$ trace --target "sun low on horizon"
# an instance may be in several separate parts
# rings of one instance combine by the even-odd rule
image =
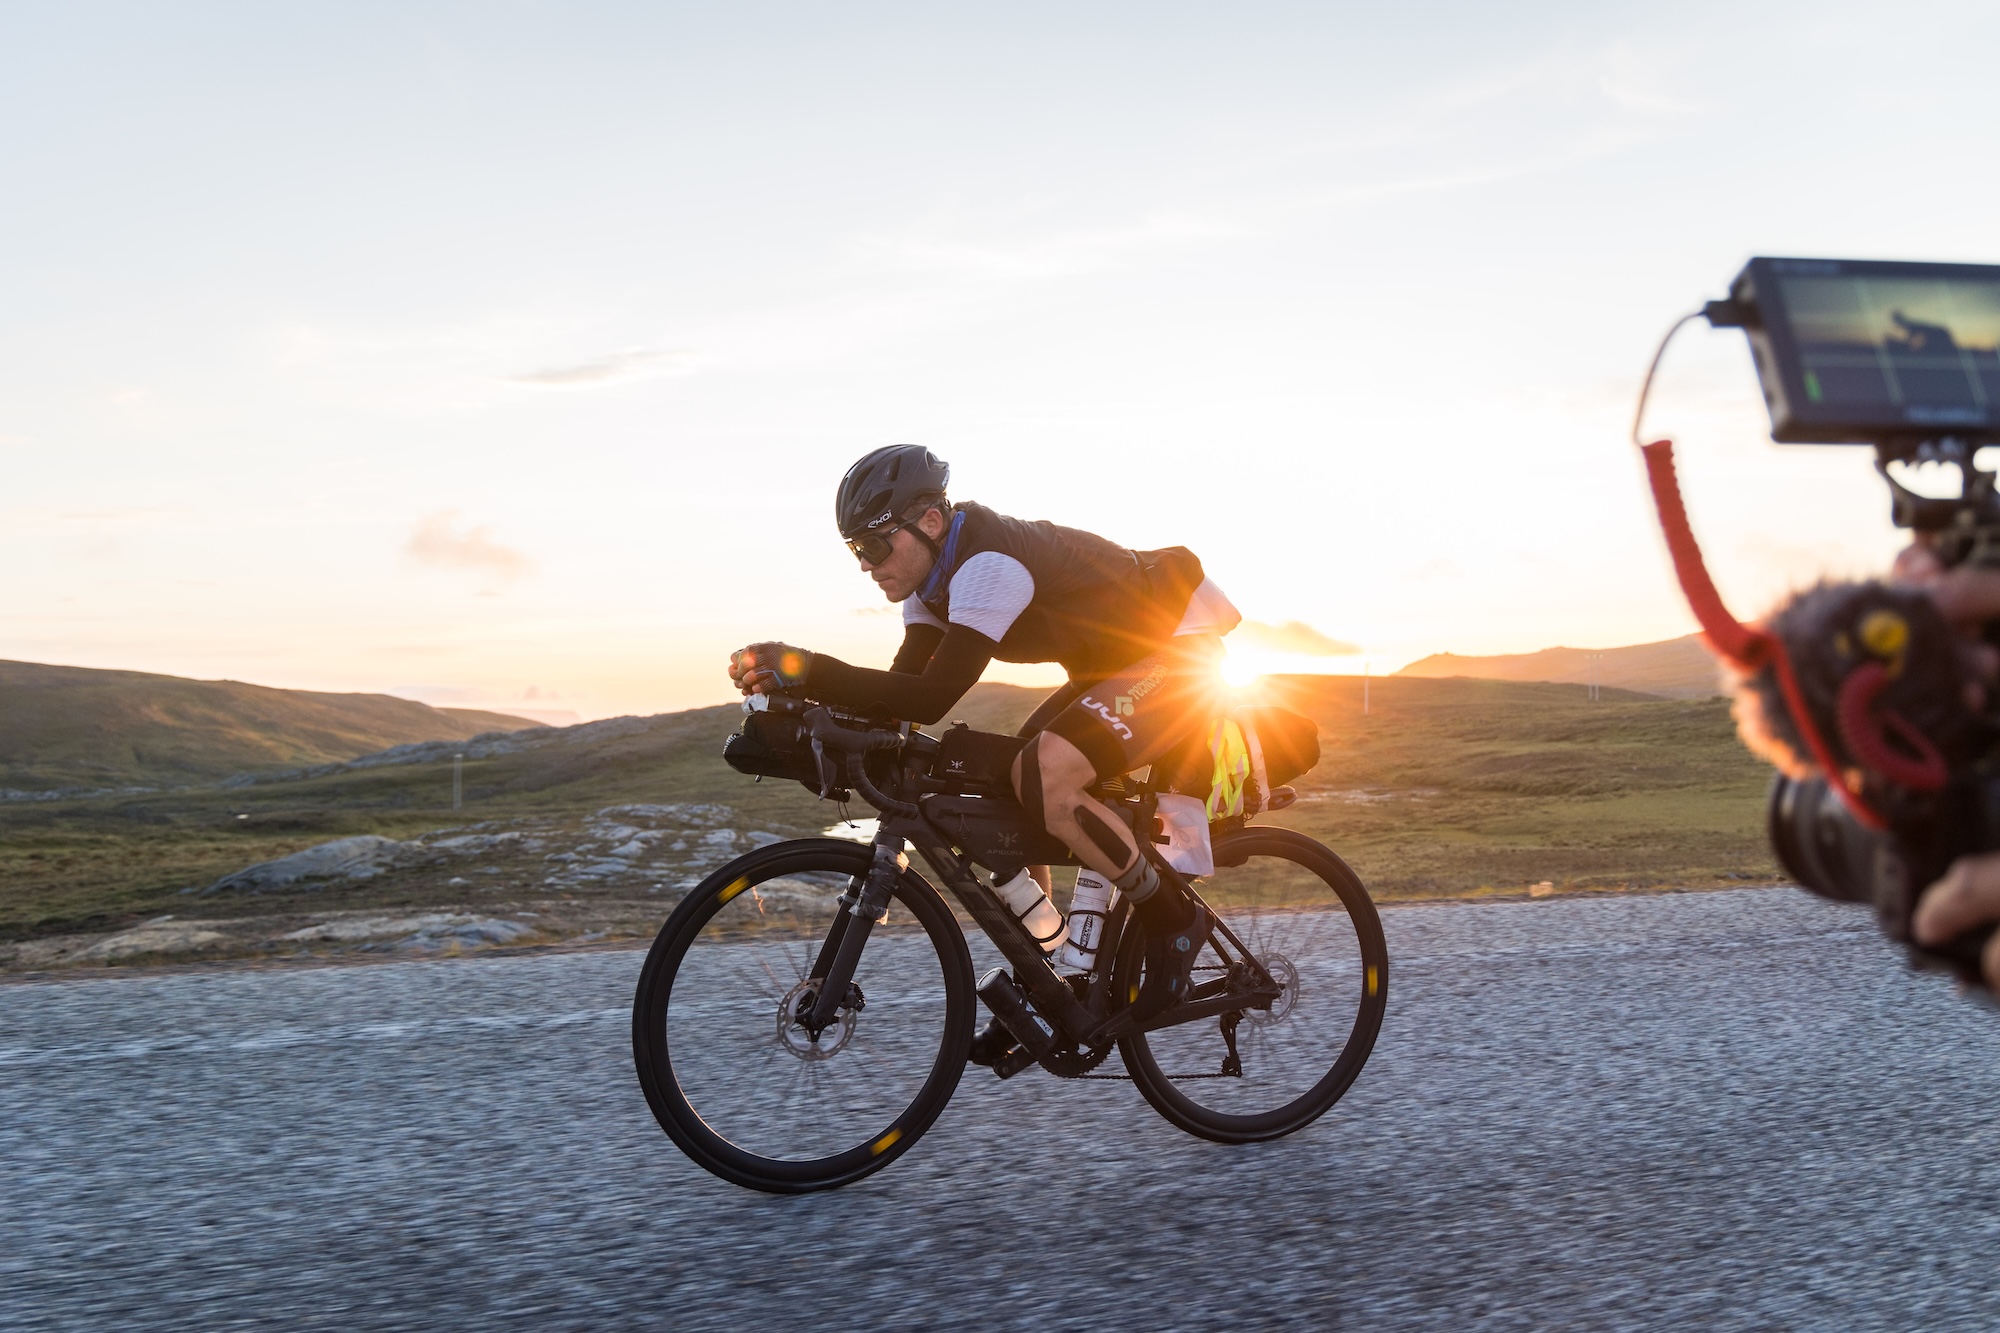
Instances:
[[[346,691],[568,721],[725,702],[729,651],[767,638],[884,666],[902,630],[833,531],[832,490],[851,461],[881,443],[920,442],[952,463],[953,497],[1093,531],[1134,549],[1187,546],[1244,615],[1225,673],[1388,674],[1421,657],[1657,642],[1689,633],[1626,433],[1645,361],[1671,320],[1716,296],[1752,253],[2000,261],[1983,223],[1995,185],[1960,168],[1988,157],[1980,63],[2000,16],[1962,3],[1892,17],[1860,4],[1684,7],[1277,6],[1250,12],[1028,6],[1003,13],[527,5],[480,14],[425,3],[367,12],[121,5],[0,17],[0,134],[11,176],[0,300],[0,658]],[[1678,439],[1693,518],[1727,598],[1746,615],[1819,575],[1880,571],[1899,544],[1865,450],[1774,446],[1742,336],[1686,333],[1663,367],[1649,421]],[[1881,68],[1926,68],[1922,135],[1892,129],[1908,108]],[[1831,190],[1834,182],[1954,179],[1948,210],[1899,191]],[[996,666],[988,678],[1053,685],[1053,668]]]

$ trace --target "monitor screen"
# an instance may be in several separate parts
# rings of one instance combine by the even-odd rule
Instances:
[[[1750,332],[1777,439],[1795,442],[1864,442],[1900,435],[1983,435],[2000,431],[2000,266],[1758,258],[1737,279],[1736,300],[1754,305],[1759,323]]]

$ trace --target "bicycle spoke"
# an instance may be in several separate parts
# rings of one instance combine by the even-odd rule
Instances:
[[[1283,831],[1255,828],[1239,833],[1237,865],[1222,864],[1202,888],[1222,925],[1197,964],[1197,981],[1221,975],[1220,960],[1239,950],[1278,991],[1266,1007],[1245,1006],[1230,1023],[1228,1014],[1160,1028],[1127,1040],[1126,1064],[1156,1107],[1189,1131],[1227,1140],[1275,1136],[1308,1122],[1341,1094],[1365,1058],[1380,1016],[1381,999],[1363,984],[1363,954],[1382,947],[1373,909],[1346,867],[1316,842]],[[1343,884],[1366,918],[1365,923],[1351,914]],[[1244,986],[1240,970],[1231,985]]]

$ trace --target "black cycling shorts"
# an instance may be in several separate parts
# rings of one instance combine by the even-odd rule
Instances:
[[[1068,683],[1043,703],[1020,731],[1024,735],[1045,729],[1071,742],[1089,759],[1099,779],[1108,779],[1157,762],[1202,730],[1226,708],[1218,669],[1222,651],[1218,637],[1185,635],[1118,672],[1098,680]]]

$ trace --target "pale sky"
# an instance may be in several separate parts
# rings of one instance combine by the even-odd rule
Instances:
[[[1321,666],[1383,671],[1435,650],[1481,653],[1655,641],[1694,627],[1672,586],[1626,431],[1636,385],[1660,332],[1758,254],[1999,261],[1994,5],[1767,4],[622,5],[546,3],[0,5],[0,657],[601,716],[722,701],[727,650],[761,637],[883,662],[901,633],[832,530],[831,491],[850,460],[879,443],[919,441],[953,463],[956,495],[1143,545],[1187,544],[1252,619],[1301,623],[1364,651]],[[1898,544],[1866,451],[1771,446],[1742,336],[1696,326],[1671,353],[1652,420],[1680,438],[1692,509],[1726,595],[1746,615],[1818,572],[1879,568]]]

